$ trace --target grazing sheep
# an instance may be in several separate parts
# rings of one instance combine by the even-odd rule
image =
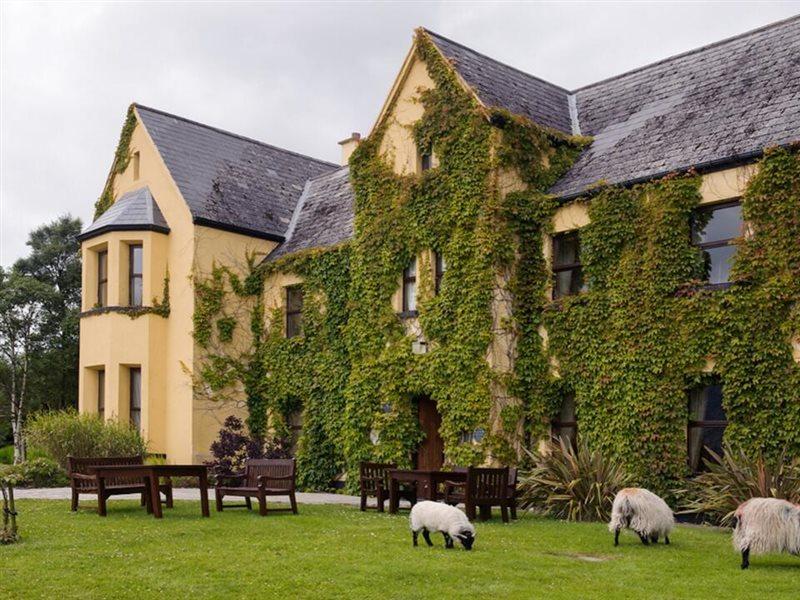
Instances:
[[[427,501],[423,501],[414,505],[410,514],[410,526],[412,531],[414,547],[418,546],[418,535],[421,530],[428,547],[433,546],[429,533],[438,531],[443,533],[446,548],[454,548],[453,538],[458,539],[466,550],[471,550],[475,537],[475,531],[473,526],[462,511],[455,507],[442,503]]]
[[[657,543],[660,535],[664,536],[665,544],[669,544],[669,536],[674,524],[674,517],[672,511],[663,499],[646,489],[642,488],[626,488],[619,491],[616,495],[613,503],[611,520],[609,524],[609,530],[615,533],[614,546],[618,546],[620,530],[624,527],[633,529],[639,536],[643,544],[647,545],[651,542]]]
[[[771,498],[753,498],[741,504],[734,513],[733,545],[742,555],[741,569],[748,569],[750,554],[781,553],[785,552],[796,555],[800,554],[800,506],[781,499]]]

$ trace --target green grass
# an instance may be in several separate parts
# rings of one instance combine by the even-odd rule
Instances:
[[[134,501],[110,500],[108,518],[100,518],[88,507],[73,515],[65,501],[18,501],[23,542],[0,548],[0,598],[236,598],[248,596],[263,598],[570,598],[771,598],[798,598],[800,559],[789,556],[755,557],[749,572],[739,570],[739,557],[731,548],[729,532],[709,528],[679,527],[674,533],[672,546],[643,547],[631,532],[623,535],[618,549],[603,524],[576,524],[526,517],[505,526],[498,520],[478,524],[474,551],[444,550],[440,534],[433,537],[435,546],[412,548],[406,515],[394,516],[360,512],[354,507],[300,505],[300,515],[276,514],[264,518],[237,508],[202,520],[197,502],[177,502],[161,522],[147,515]]]

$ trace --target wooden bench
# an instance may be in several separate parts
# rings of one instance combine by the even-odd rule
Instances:
[[[476,516],[476,508],[480,510],[481,521],[490,519],[492,506],[500,506],[503,522],[509,522],[509,508],[516,514],[516,508],[511,496],[511,482],[510,471],[508,467],[498,468],[481,468],[469,467],[466,476],[466,482],[452,481],[446,481],[445,502],[454,504],[461,503],[465,504],[465,511],[469,519],[474,520]]]
[[[231,481],[239,483],[235,485],[217,485],[215,491],[217,511],[221,512],[224,508],[223,503],[224,496],[236,496],[245,498],[245,505],[248,509],[252,509],[251,498],[257,498],[259,503],[259,512],[261,516],[267,516],[266,497],[271,496],[289,496],[291,509],[271,509],[275,510],[291,510],[294,514],[298,513],[295,495],[296,489],[296,465],[294,459],[250,459],[245,462],[245,473],[223,478]]]
[[[102,493],[102,499],[97,477],[92,471],[92,467],[101,466],[114,466],[143,465],[143,456],[103,457],[76,457],[68,456],[67,461],[67,472],[70,480],[71,494],[71,510],[77,512],[80,494],[89,494],[98,496],[98,511],[101,515],[106,499],[112,495],[131,494],[141,494],[141,506],[147,506],[149,490],[142,479],[127,477],[111,478],[104,481]],[[170,479],[166,477],[165,483],[159,485],[159,491],[165,494],[167,508],[173,508],[172,484]]]

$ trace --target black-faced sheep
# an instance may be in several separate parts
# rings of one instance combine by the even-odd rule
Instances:
[[[458,539],[466,550],[471,550],[475,537],[475,529],[462,511],[455,507],[441,503],[429,501],[423,501],[414,505],[410,514],[410,525],[412,533],[414,546],[418,546],[418,537],[420,530],[428,546],[433,546],[430,536],[430,532],[441,532],[444,537],[446,548],[454,548],[453,540]]]
[[[651,542],[657,543],[660,536],[664,536],[665,544],[669,544],[669,536],[674,524],[674,517],[672,511],[663,499],[646,489],[642,488],[626,488],[619,491],[615,497],[613,504],[609,530],[615,534],[614,541],[616,547],[619,543],[619,533],[622,528],[631,528],[638,534],[643,544],[647,545]]]
[[[742,555],[741,569],[748,569],[750,554],[785,553],[800,555],[800,506],[781,499],[771,498],[753,498],[741,504],[734,513],[733,545]]]

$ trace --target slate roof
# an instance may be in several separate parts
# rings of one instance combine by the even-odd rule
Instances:
[[[338,165],[312,158],[137,104],[136,108],[145,128],[153,140],[190,210],[194,223],[224,229],[262,238],[282,241],[297,202],[307,180],[336,169]]]
[[[279,246],[267,257],[267,261],[273,261],[288,254],[303,250],[319,247],[329,247],[353,238],[354,217],[353,200],[353,192],[349,180],[349,167],[342,168],[309,181],[297,206],[284,243]]]
[[[541,125],[553,128],[566,133],[573,133],[568,100],[569,92],[565,89],[497,61],[429,30],[424,30],[431,40],[464,80],[475,92],[483,104],[489,107],[503,108],[515,114],[524,116]]]
[[[800,20],[798,16],[575,90],[578,121],[582,134],[594,136],[594,141],[568,172],[550,191],[561,198],[574,197],[602,178],[611,184],[634,183],[692,167],[708,167],[757,156],[768,146],[783,145],[800,140]]]
[[[147,187],[142,188],[126,193],[118,199],[96,220],[90,225],[78,236],[79,241],[98,236],[109,231],[137,231],[150,230],[168,234],[170,230],[164,217]]]

